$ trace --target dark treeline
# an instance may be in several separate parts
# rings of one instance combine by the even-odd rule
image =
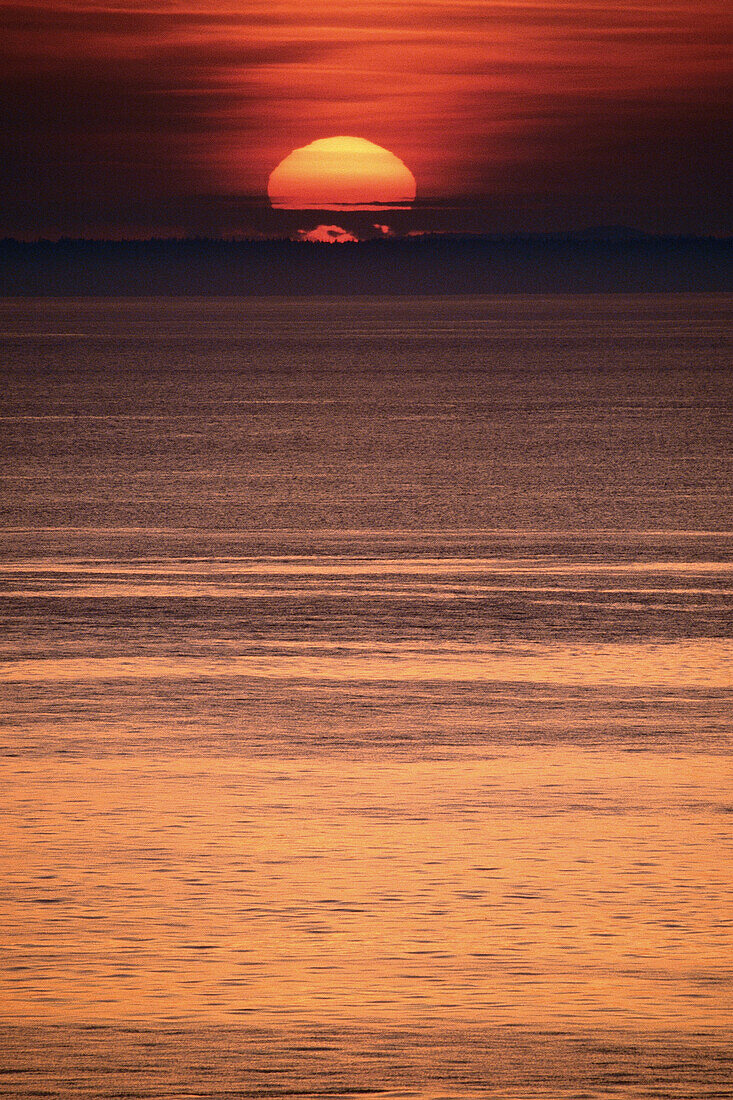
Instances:
[[[282,240],[244,241],[192,239],[188,240],[102,241],[69,240],[32,242],[0,241],[0,292],[1,296],[86,295],[142,296],[149,295],[223,295],[448,294],[715,291],[733,291],[733,241],[708,238],[609,237],[578,234],[505,238],[430,236],[373,240],[352,244],[319,244]]]

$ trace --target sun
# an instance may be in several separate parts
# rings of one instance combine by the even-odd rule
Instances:
[[[284,209],[357,210],[399,207],[412,202],[416,195],[416,183],[413,174],[399,158],[385,148],[359,137],[338,136],[317,140],[290,153],[271,173],[268,184],[268,195],[273,207]]]

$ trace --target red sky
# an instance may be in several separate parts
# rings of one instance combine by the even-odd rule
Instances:
[[[414,172],[423,204],[438,200],[444,210],[419,214],[426,227],[480,228],[495,232],[568,228],[623,223],[654,231],[730,233],[725,137],[729,129],[731,14],[730,0],[495,2],[488,0],[323,0],[258,2],[222,0],[138,1],[114,4],[53,0],[47,3],[4,3],[0,9],[2,94],[9,120],[0,165],[0,235],[114,234],[279,231],[274,216],[261,209],[269,172],[294,147],[340,133],[363,137],[395,152]]]

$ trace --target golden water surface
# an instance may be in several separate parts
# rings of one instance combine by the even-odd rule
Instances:
[[[2,753],[0,1092],[13,1096],[505,1096],[729,1096],[733,925],[731,747],[733,544],[729,493],[732,387],[725,366],[726,299],[497,299],[376,302],[48,302],[3,304],[5,501],[0,532]]]

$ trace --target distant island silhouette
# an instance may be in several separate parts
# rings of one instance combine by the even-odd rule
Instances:
[[[733,290],[733,238],[651,236],[623,226],[609,226],[558,234],[499,236],[419,235],[334,244],[302,240],[157,239],[120,241],[70,240],[24,242],[10,239],[0,240],[0,296],[90,295],[113,296],[177,295],[190,296],[257,295],[448,295],[518,293],[717,292]]]

